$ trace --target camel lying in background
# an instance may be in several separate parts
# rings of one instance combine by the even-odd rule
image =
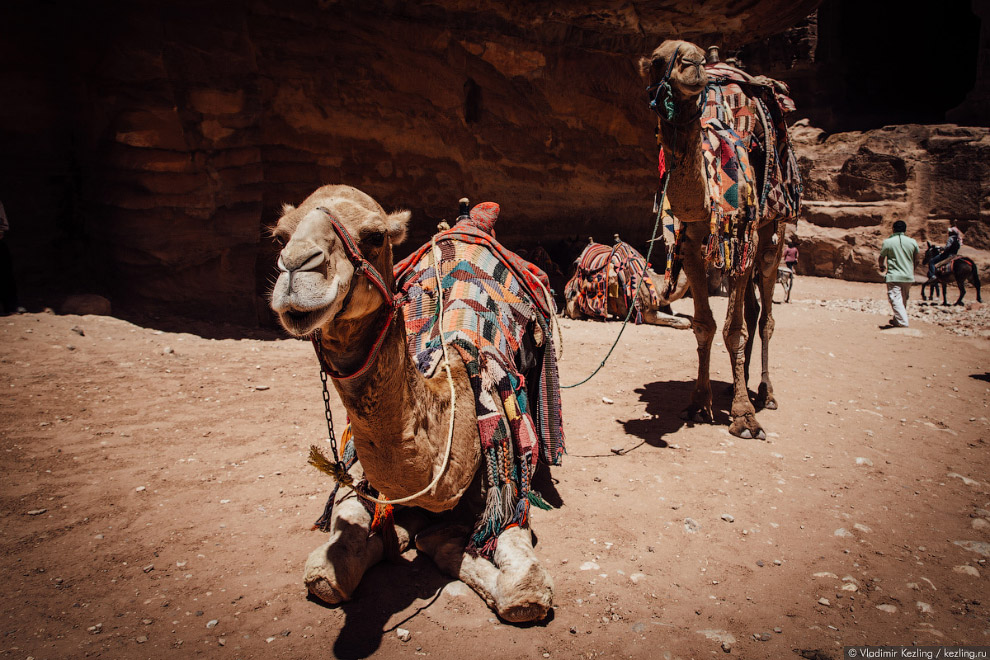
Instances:
[[[773,410],[777,405],[769,375],[769,343],[773,333],[773,291],[784,243],[785,222],[797,220],[800,204],[800,178],[782,115],[793,107],[782,84],[763,77],[755,78],[736,68],[714,61],[706,64],[703,50],[685,41],[664,41],[651,55],[640,60],[641,71],[649,81],[650,106],[658,116],[661,170],[667,171],[666,203],[679,224],[674,245],[673,272],[682,266],[691,286],[695,309],[693,325],[698,345],[699,367],[695,388],[684,416],[697,421],[713,421],[710,369],[711,344],[717,327],[709,304],[706,269],[721,269],[726,278],[729,300],[723,334],[734,377],[730,432],[739,437],[765,437],[747,388],[749,364],[758,319],[762,348],[762,377],[756,401]]]
[[[538,456],[512,454],[513,426],[507,447],[482,447],[479,437],[479,409],[463,352],[452,346],[447,333],[432,376],[425,376],[410,354],[405,320],[415,304],[428,307],[427,321],[436,317],[436,293],[431,275],[402,293],[412,299],[404,309],[393,274],[392,246],[404,240],[409,211],[387,214],[375,200],[355,188],[337,185],[320,187],[297,208],[286,206],[273,234],[285,244],[278,258],[279,273],[270,302],[284,328],[293,336],[312,336],[322,368],[329,376],[348,414],[357,461],[349,471],[355,482],[367,479],[367,495],[396,500],[413,496],[412,506],[394,508],[393,548],[389,548],[389,533],[372,525],[392,510],[386,505],[368,506],[352,494],[338,499],[330,521],[331,538],[308,557],[304,580],[312,594],[331,605],[350,599],[366,570],[390,552],[402,552],[413,546],[431,556],[441,570],[471,586],[504,620],[518,622],[544,619],[552,604],[553,581],[535,555],[527,516],[532,495],[528,484]],[[464,262],[447,263],[445,256],[458,246],[439,235],[427,266],[444,270],[444,297],[451,277],[463,285]],[[484,456],[497,448],[507,470],[519,470],[523,486],[492,484]],[[524,327],[525,332],[511,340],[552,350],[545,328]],[[519,309],[502,307],[503,320],[514,314],[529,322],[534,312],[527,304]],[[488,403],[504,418],[504,407],[516,401],[496,398]],[[445,312],[463,322],[464,312],[456,307],[458,300],[443,300],[452,307]],[[516,410],[513,424],[526,424],[529,412]],[[484,546],[471,547],[473,542],[488,537]]]
[[[631,301],[634,309],[630,319],[636,322],[685,329],[692,327],[689,319],[673,315],[669,308],[670,303],[683,297],[689,287],[686,278],[682,278],[674,292],[665,298],[661,296],[663,278],[650,268],[643,256],[630,245],[621,241],[616,235],[616,243],[611,247],[596,243],[592,239],[576,260],[574,274],[564,288],[565,305],[563,312],[568,318],[577,319],[589,318],[605,320],[610,316],[620,319],[626,319]]]

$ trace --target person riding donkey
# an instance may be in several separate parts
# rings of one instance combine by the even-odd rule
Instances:
[[[929,271],[929,277],[934,277],[937,268],[950,262],[952,258],[957,255],[962,244],[962,232],[957,226],[957,221],[952,218],[949,222],[947,241],[945,247],[941,250],[937,259],[932,261]]]

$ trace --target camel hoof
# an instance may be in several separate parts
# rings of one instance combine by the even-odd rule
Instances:
[[[306,580],[306,585],[310,594],[322,601],[330,605],[337,605],[348,600],[343,594],[332,585],[329,580],[323,577],[311,579]]]
[[[539,621],[545,619],[549,611],[550,607],[537,604],[532,604],[528,605],[521,605],[498,611],[499,616],[504,620],[513,623],[525,623]]]
[[[778,405],[776,400],[771,398],[766,400],[763,405],[764,409],[773,410],[778,410]]]
[[[496,584],[497,596],[497,611],[500,617],[509,622],[518,623],[537,621],[544,619],[551,608],[553,597],[553,581],[545,567],[537,561],[530,561],[520,565],[513,562],[503,562],[498,575]]]
[[[748,414],[736,418],[729,427],[729,432],[734,436],[746,439],[754,439],[765,440],[767,436],[765,432],[756,420],[754,415]]]

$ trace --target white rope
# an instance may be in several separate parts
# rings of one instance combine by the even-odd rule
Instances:
[[[398,499],[380,499],[363,493],[350,484],[344,484],[365,500],[384,505],[404,504],[422,496],[434,488],[447,469],[451,453],[454,430],[455,404],[455,387],[450,368],[446,344],[443,337],[443,293],[440,273],[441,263],[441,255],[434,236],[431,238],[432,254],[437,287],[438,323],[440,343],[443,355],[443,362],[441,366],[445,369],[451,396],[448,436],[444,458],[441,468],[436,473],[429,485],[417,493]]]
[[[552,330],[553,337],[555,341],[556,360],[561,359],[563,351],[563,345],[562,336],[557,318],[555,302],[550,292],[538,277],[532,278],[538,283],[544,294],[547,306],[551,313],[550,314],[554,328]]]

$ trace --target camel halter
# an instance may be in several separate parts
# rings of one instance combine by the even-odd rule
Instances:
[[[330,531],[329,526],[337,492],[342,484],[363,499],[381,505],[403,504],[415,500],[433,489],[446,471],[450,460],[454,430],[456,392],[451,372],[446,343],[443,338],[443,292],[440,272],[441,254],[433,235],[431,243],[437,291],[438,328],[443,360],[441,365],[445,371],[450,391],[451,400],[447,441],[442,464],[429,484],[417,493],[398,499],[376,498],[364,492],[354,485],[354,478],[347,470],[337,446],[327,385],[327,367],[317,345],[317,354],[322,367],[321,377],[329,439],[334,460],[327,459],[315,444],[311,446],[308,463],[335,479],[336,484],[327,502],[324,513],[315,526],[323,531]],[[364,265],[364,271],[373,282],[380,282],[384,297],[392,302],[392,309],[389,318],[365,364],[356,373],[343,377],[330,376],[338,380],[355,376],[367,369],[373,356],[378,350],[390,324],[397,311],[405,301],[405,297],[398,294],[392,295],[374,267],[362,257],[347,232],[324,207],[319,208],[330,217],[335,230],[341,237],[351,261]]]
[[[646,88],[649,100],[649,106],[664,123],[672,124],[676,126],[688,124],[701,117],[707,98],[707,84],[700,94],[697,110],[692,115],[685,118],[677,118],[677,112],[670,83],[670,77],[680,49],[677,47],[667,66],[664,74],[658,82],[650,85]],[[701,71],[704,64],[704,60],[697,62],[688,59],[687,61]]]
[[[316,208],[327,216],[333,229],[340,239],[348,259],[354,267],[354,274],[364,276],[378,289],[389,308],[387,318],[366,358],[358,369],[348,374],[339,373],[324,359],[320,350],[320,333],[318,329],[311,335],[323,371],[335,380],[344,380],[358,377],[367,371],[377,355],[394,320],[406,299],[404,295],[391,293],[384,279],[375,267],[363,256],[347,230],[327,208],[322,206]]]

